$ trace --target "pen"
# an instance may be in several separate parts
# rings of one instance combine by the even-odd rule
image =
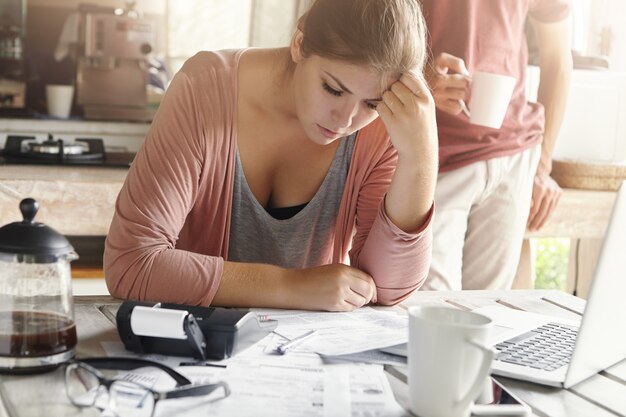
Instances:
[[[304,341],[312,336],[316,333],[316,330],[311,330],[302,335],[295,338],[286,343],[283,344],[277,347],[277,352],[282,355],[286,353],[288,349],[290,349]]]
[[[182,362],[178,365],[181,366],[206,366],[210,367],[227,368],[227,365],[210,363],[206,361],[191,361],[189,362]]]

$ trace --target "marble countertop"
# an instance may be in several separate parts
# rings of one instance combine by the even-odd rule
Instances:
[[[35,166],[22,165],[2,165],[0,171],[0,225],[20,220],[19,203],[23,198],[31,197],[39,201],[40,209],[35,221],[44,223],[65,235],[101,236],[107,234],[114,211],[116,198],[122,186],[128,171],[124,168]]]
[[[32,181],[61,181],[84,182],[109,183],[123,183],[129,169],[112,167],[70,166],[38,165],[2,165],[0,172],[0,182],[17,180]]]
[[[101,236],[107,234],[113,214],[116,199],[128,172],[128,168],[12,165],[0,165],[0,226],[11,222],[20,220],[19,203],[23,198],[31,197],[39,201],[40,209],[35,221],[44,223],[65,235],[90,236]],[[77,137],[102,137],[108,151],[119,152],[137,152],[151,124],[143,123],[99,121],[40,119],[22,119],[0,118],[0,148],[3,148],[7,135],[33,135],[37,140],[46,139],[48,133],[70,140]]]
[[[102,236],[107,234],[114,210],[116,198],[125,180],[128,170],[124,168],[10,165],[0,165],[0,225],[20,220],[19,203],[23,198],[30,197],[34,198],[40,203],[40,211],[36,220],[44,223],[67,235]],[[616,193],[611,191],[600,191],[565,189],[560,202],[547,224],[539,231],[527,233],[526,237],[554,237],[599,238],[603,236],[615,197]]]

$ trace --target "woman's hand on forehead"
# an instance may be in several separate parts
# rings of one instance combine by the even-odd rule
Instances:
[[[415,69],[406,72],[401,75],[398,81],[402,83],[408,87],[415,95],[422,95],[426,92],[430,97],[430,90],[423,74],[419,70]]]
[[[390,89],[383,93],[383,99],[377,108],[379,114],[386,127],[392,142],[400,156],[414,158],[426,151],[423,147],[427,146],[428,152],[432,151],[431,146],[437,143],[434,100],[422,75],[408,72],[401,75],[399,79],[391,85]]]

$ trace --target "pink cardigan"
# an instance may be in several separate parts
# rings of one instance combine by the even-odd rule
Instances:
[[[112,295],[118,298],[209,305],[219,286],[228,249],[237,134],[237,78],[239,58],[243,51],[201,52],[190,59],[173,79],[144,142],[133,163],[116,203],[116,209],[105,245],[104,264],[107,286]],[[430,226],[433,210],[424,226],[414,233],[406,233],[395,226],[386,215],[381,204],[394,172],[397,156],[383,125],[378,119],[358,133],[334,234],[333,263],[346,262],[349,253],[350,264],[368,273],[376,280],[379,304],[396,304],[422,285],[427,275],[430,261],[432,235]]]

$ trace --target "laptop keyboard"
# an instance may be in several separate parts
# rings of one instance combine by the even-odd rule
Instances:
[[[495,346],[497,353],[495,360],[548,371],[553,371],[568,364],[573,351],[578,331],[576,327],[555,323],[549,323],[521,335],[500,343]]]

